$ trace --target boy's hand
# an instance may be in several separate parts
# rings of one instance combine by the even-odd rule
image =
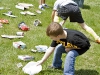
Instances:
[[[37,66],[42,64],[43,62],[44,61],[41,60],[37,61]]]

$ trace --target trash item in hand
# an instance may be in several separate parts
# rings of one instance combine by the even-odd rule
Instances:
[[[25,49],[26,48],[26,44],[21,41],[16,41],[18,42],[13,42],[13,46],[16,48]]]
[[[25,61],[29,61],[34,59],[34,57],[33,56],[25,55],[18,55],[18,59]]]
[[[42,66],[40,65],[37,66],[37,62],[31,61],[25,65],[22,69],[24,73],[31,75],[37,74],[42,70]]]

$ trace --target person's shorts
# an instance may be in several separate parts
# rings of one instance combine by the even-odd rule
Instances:
[[[84,21],[82,17],[81,12],[78,6],[78,5],[73,4],[71,3],[72,4],[68,4],[66,5],[61,7],[58,11],[58,16],[62,18],[64,20],[66,20],[69,16],[70,22],[73,22],[84,23]]]

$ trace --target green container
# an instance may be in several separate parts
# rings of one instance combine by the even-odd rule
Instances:
[[[78,6],[82,8],[84,4],[84,0],[72,0],[78,4]]]

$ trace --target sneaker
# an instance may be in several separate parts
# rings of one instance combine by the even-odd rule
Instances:
[[[44,10],[44,7],[41,5],[39,5],[39,9]]]
[[[50,7],[46,4],[43,4],[41,5],[45,8],[49,8]]]
[[[64,70],[62,69],[64,68],[60,67],[48,66],[49,69],[55,69]]]
[[[96,43],[100,44],[100,38],[96,40]]]

